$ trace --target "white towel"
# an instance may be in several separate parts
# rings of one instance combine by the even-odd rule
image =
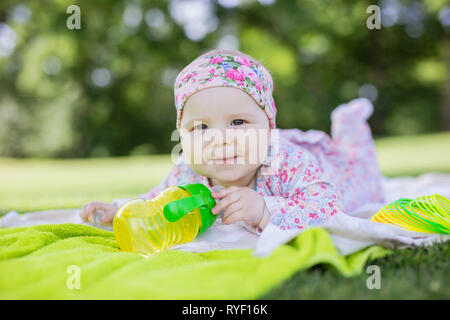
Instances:
[[[450,235],[430,234],[408,231],[389,225],[371,222],[370,219],[385,203],[371,203],[352,212],[332,217],[323,227],[328,231],[334,244],[340,253],[345,255],[350,254],[370,245],[377,244],[391,248],[396,247],[427,246],[437,242],[442,242],[450,240]],[[211,227],[192,242],[174,246],[171,250],[182,250],[194,252],[202,252],[220,249],[244,248],[254,250],[254,256],[266,256],[279,246],[287,242],[298,235],[302,231],[296,230],[282,230],[270,224],[259,235],[251,228],[242,223],[224,225],[219,217]],[[439,194],[450,199],[450,174],[429,173],[416,177],[385,178],[383,182],[387,204],[399,198],[414,198],[426,195]],[[63,209],[59,210],[50,210],[27,213],[20,215],[14,211],[7,213],[0,221],[0,227],[13,227],[43,224],[74,223],[86,224],[112,231],[111,225],[105,225],[99,222],[87,223],[83,222],[79,215],[81,209]]]

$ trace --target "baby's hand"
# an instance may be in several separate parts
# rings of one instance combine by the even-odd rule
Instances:
[[[232,186],[220,191],[212,193],[212,197],[216,199],[220,199],[212,209],[212,213],[216,214],[225,209],[222,219],[224,224],[230,224],[235,223],[238,221],[243,221],[254,227],[258,227],[265,213],[265,202],[262,196],[255,191],[247,187],[242,187]]]
[[[115,204],[105,203],[97,201],[91,201],[93,202],[86,203],[83,207],[80,214],[81,218],[85,221],[93,221],[95,212],[99,210],[103,211],[103,214],[101,218],[101,221],[106,224],[111,224],[116,213],[118,208]]]

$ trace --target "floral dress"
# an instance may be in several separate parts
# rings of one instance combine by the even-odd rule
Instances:
[[[270,147],[267,157],[257,171],[255,190],[262,196],[271,215],[270,223],[282,229],[303,229],[309,226],[319,226],[324,224],[331,216],[351,211],[369,202],[383,202],[382,177],[377,162],[375,145],[367,121],[373,110],[372,104],[366,99],[356,99],[335,109],[332,114],[331,137],[322,131],[312,130],[305,132],[298,129],[280,129],[277,148]],[[149,192],[139,197],[150,200],[167,187],[190,183],[201,183],[210,188],[209,179],[194,172],[181,155],[171,171],[163,181]]]

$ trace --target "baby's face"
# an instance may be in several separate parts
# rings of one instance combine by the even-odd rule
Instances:
[[[235,185],[240,185],[239,181],[248,180],[254,174],[265,158],[270,144],[270,128],[268,119],[265,113],[248,94],[239,89],[231,87],[213,87],[198,91],[190,97],[185,105],[180,126],[181,140],[184,157],[194,171],[201,175],[208,177],[216,183],[224,186]]]

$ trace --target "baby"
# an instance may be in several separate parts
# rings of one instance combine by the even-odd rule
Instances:
[[[180,72],[174,84],[175,103],[177,110],[177,128],[180,133],[183,152],[166,178],[148,193],[139,197],[150,200],[167,187],[190,183],[202,183],[208,187],[223,186],[222,190],[212,193],[218,204],[211,210],[215,214],[223,211],[222,222],[226,224],[242,222],[258,234],[270,223],[282,229],[303,228],[322,225],[332,216],[350,211],[368,202],[383,202],[380,171],[377,162],[375,148],[370,129],[366,121],[373,111],[372,105],[368,99],[357,99],[335,109],[332,114],[332,139],[324,132],[313,130],[303,132],[298,129],[277,129],[275,120],[276,108],[272,95],[273,89],[272,77],[266,68],[254,58],[235,50],[213,50],[202,55],[193,61]],[[81,214],[83,220],[90,220],[97,210],[103,210],[102,222],[110,224],[120,205],[116,200],[111,204],[94,201],[84,205]]]

